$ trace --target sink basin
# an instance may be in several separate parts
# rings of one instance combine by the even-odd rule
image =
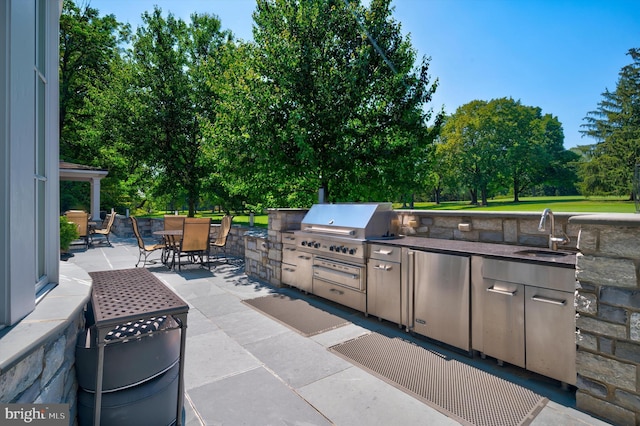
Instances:
[[[515,254],[536,257],[560,257],[567,256],[568,253],[549,250],[537,249],[526,249],[528,250],[523,250],[515,252]]]

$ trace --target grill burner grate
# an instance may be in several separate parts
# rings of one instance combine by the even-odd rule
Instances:
[[[331,347],[331,351],[371,372],[396,387],[416,397],[436,409],[464,424],[480,426],[511,425],[528,425],[544,406],[547,399],[525,388],[443,355],[398,338],[390,338],[376,333],[372,333],[356,339]]]

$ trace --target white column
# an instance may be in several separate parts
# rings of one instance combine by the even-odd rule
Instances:
[[[95,221],[100,221],[100,178],[91,177],[91,219]]]

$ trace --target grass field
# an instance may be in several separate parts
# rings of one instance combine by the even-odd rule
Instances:
[[[636,207],[634,202],[618,198],[587,198],[580,196],[561,196],[557,197],[525,197],[518,203],[513,203],[512,198],[491,199],[488,206],[478,206],[470,205],[468,201],[444,202],[439,205],[432,203],[415,203],[414,208],[418,210],[458,210],[481,211],[497,211],[540,212],[546,208],[550,208],[555,212],[596,213],[636,213]],[[254,226],[266,228],[268,225],[268,214],[262,214],[254,216]],[[250,220],[248,215],[234,215],[233,224],[248,225]],[[209,212],[197,213],[197,217],[211,217],[214,223],[219,223],[222,215]],[[140,217],[151,217],[162,218],[165,212],[159,212],[152,214],[145,214]],[[402,204],[396,203],[393,208],[401,210]],[[178,212],[183,215],[187,212]]]
[[[529,197],[521,198],[520,202],[514,203],[511,198],[489,199],[489,206],[477,206],[471,205],[468,201],[444,202],[439,205],[432,203],[416,203],[414,208],[421,210],[460,210],[483,211],[517,211],[522,212],[537,211],[541,211],[548,207],[557,212],[598,213],[636,213],[636,207],[634,201],[629,201],[619,198],[587,198],[580,196],[559,196],[557,197]],[[394,204],[394,209],[402,208],[402,204]]]

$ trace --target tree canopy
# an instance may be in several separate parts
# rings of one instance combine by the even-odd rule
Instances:
[[[640,163],[640,49],[632,48],[627,53],[633,61],[622,68],[614,91],[605,90],[596,110],[589,112],[585,118],[582,135],[594,138],[597,142],[589,151],[590,157],[582,163],[580,171],[582,191],[586,194],[607,194],[624,195],[629,194],[633,197],[633,179],[635,166]]]
[[[482,204],[487,205],[489,196],[509,188],[514,197],[514,202],[518,202],[520,194],[528,188],[544,183],[551,184],[560,182],[563,173],[562,164],[568,157],[563,147],[563,133],[561,125],[557,118],[548,114],[542,115],[541,108],[526,106],[510,98],[502,98],[489,101],[475,100],[458,108],[454,114],[447,118],[441,134],[441,160],[452,166],[459,182],[465,185],[471,193],[471,203],[478,203],[478,194]]]
[[[253,177],[258,180],[265,179],[275,188],[300,194],[298,202],[307,205],[314,199],[318,188],[324,188],[328,201],[349,201],[395,198],[407,186],[411,187],[411,175],[418,154],[432,141],[432,133],[426,128],[433,111],[426,108],[436,88],[428,74],[429,59],[423,58],[420,67],[414,68],[416,56],[409,39],[402,36],[400,25],[391,18],[390,0],[373,0],[368,8],[359,5],[359,1],[327,0],[313,0],[302,2],[279,0],[258,0],[255,14],[253,64],[254,79],[253,88],[261,95],[252,97],[252,117],[260,116],[260,127],[247,127],[247,138],[239,140],[258,152],[254,159],[278,166],[271,173]],[[239,145],[236,151],[244,151],[243,145]]]
[[[316,201],[319,188],[323,188],[326,201],[411,201],[419,197],[467,188],[473,201],[485,203],[492,195],[511,191],[515,199],[532,188],[566,188],[572,185],[573,171],[567,166],[577,155],[564,150],[562,126],[556,117],[508,98],[469,102],[448,117],[430,106],[439,81],[429,76],[430,57],[420,57],[394,17],[390,0],[256,0],[253,42],[237,41],[215,15],[193,14],[187,22],[157,8],[142,15],[142,25],[135,31],[87,6],[81,8],[65,0],[60,33],[61,159],[109,169],[109,176],[103,183],[103,202],[107,207],[176,209],[186,205],[191,216],[201,208],[219,206],[226,211],[275,207],[307,207]]]

